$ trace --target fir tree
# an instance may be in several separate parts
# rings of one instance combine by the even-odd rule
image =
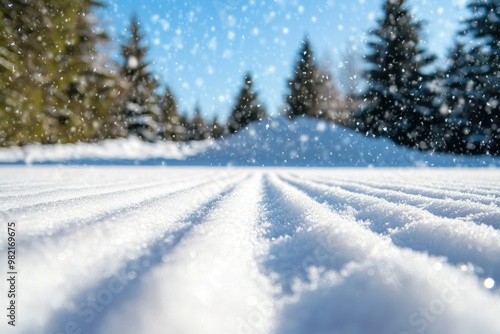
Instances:
[[[98,60],[97,45],[106,41],[107,37],[96,25],[91,10],[101,3],[90,0],[79,0],[68,2],[39,1],[31,2],[14,0],[0,3],[0,84],[3,88],[0,97],[0,145],[24,144],[32,142],[49,143],[70,142],[116,136],[120,134],[114,124],[117,120],[109,113],[121,91],[118,78]]]
[[[383,6],[384,16],[378,22],[379,26],[369,33],[374,37],[368,44],[371,52],[366,58],[370,66],[366,73],[369,86],[364,96],[367,102],[358,115],[359,129],[365,133],[377,136],[388,136],[398,143],[422,148],[426,148],[431,133],[430,129],[433,116],[431,93],[427,85],[430,77],[423,72],[424,68],[435,60],[434,56],[428,55],[421,45],[420,38],[421,22],[416,22],[407,8],[405,0],[387,0]]]
[[[159,105],[161,113],[160,117],[161,129],[161,135],[163,139],[171,140],[176,141],[180,137],[178,131],[179,133],[179,117],[176,100],[174,95],[172,91],[169,86],[167,86],[164,94],[160,99]]]
[[[175,127],[174,133],[174,140],[177,141],[182,142],[186,141],[191,140],[191,123],[188,116],[187,116],[186,112],[184,112],[179,115],[179,120]]]
[[[197,103],[195,107],[193,118],[191,120],[188,127],[189,129],[189,139],[199,141],[197,140],[202,140],[206,139],[210,137],[210,131],[208,126],[202,115],[200,105]]]
[[[122,46],[122,56],[124,60],[122,67],[122,74],[127,80],[129,87],[126,102],[124,107],[126,116],[127,128],[129,135],[135,135],[144,140],[151,141],[156,140],[160,129],[158,123],[160,116],[160,110],[158,106],[158,98],[154,90],[158,87],[158,83],[148,68],[148,64],[145,59],[148,49],[143,43],[143,36],[140,31],[140,26],[135,15],[130,22],[130,37],[127,43]]]
[[[337,119],[340,106],[340,95],[333,81],[333,76],[326,63],[319,65],[316,60],[309,39],[306,38],[299,52],[299,56],[294,67],[294,74],[291,80],[288,81],[289,92],[286,97],[286,101],[287,107],[284,113],[290,118],[301,116],[307,116],[332,120]]]
[[[223,124],[222,126],[218,120],[218,119],[217,115],[215,115],[210,126],[210,138],[216,139],[222,137],[224,133],[224,129]]]
[[[290,118],[301,116],[306,116],[318,117],[322,114],[320,107],[319,76],[318,66],[309,40],[307,37],[303,42],[303,46],[299,52],[299,56],[294,67],[294,74],[292,78],[288,83],[289,92],[286,97],[287,108],[284,113]]]
[[[487,153],[500,155],[500,0],[474,0],[469,3],[468,7],[472,12],[472,17],[465,21],[465,28],[461,35],[474,41],[469,49],[458,43],[454,51],[456,60],[452,61],[448,70],[450,81],[458,83],[457,92],[452,91],[450,95],[456,92],[459,97],[459,104],[452,105],[452,111],[450,115],[450,122],[460,119],[464,125],[466,149],[468,153]]]
[[[252,122],[261,120],[267,117],[266,111],[262,104],[258,100],[258,95],[253,88],[253,82],[251,74],[247,73],[244,78],[244,83],[241,89],[234,107],[228,120],[228,129],[229,133],[234,133],[245,127]]]
[[[470,84],[474,78],[474,72],[472,71],[476,57],[466,52],[465,44],[456,39],[454,47],[450,50],[447,61],[447,66],[440,81],[441,100],[438,106],[442,120],[435,132],[436,149],[446,151],[457,153],[467,153],[471,147],[467,148],[467,138],[470,132],[471,125],[470,120],[477,104],[473,101],[470,90],[472,87]]]

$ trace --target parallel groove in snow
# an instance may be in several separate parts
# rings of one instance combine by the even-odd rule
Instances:
[[[90,224],[94,225],[100,222],[118,218],[123,215],[127,215],[134,211],[141,210],[145,207],[153,205],[161,199],[181,191],[213,183],[217,181],[216,179],[206,180],[196,178],[192,178],[183,182],[171,182],[168,187],[161,183],[154,186],[147,185],[143,187],[93,195],[84,196],[72,198],[55,202],[42,202],[32,207],[24,206],[30,211],[26,212],[20,209],[6,211],[12,219],[21,219],[29,223],[28,228],[23,232],[28,236],[53,235],[64,231],[68,229],[77,229]],[[38,218],[41,216],[48,215],[59,208],[62,203],[67,212],[63,215],[52,218],[52,223],[48,226]],[[3,240],[0,240],[0,248],[4,247]]]
[[[325,250],[328,255],[323,263],[327,270],[332,267],[327,265],[328,261],[335,263],[341,258],[341,263],[350,258],[350,262],[345,265],[339,273],[333,272],[326,278],[326,285],[331,287],[326,289],[331,290],[334,297],[343,296],[344,288],[337,289],[336,285],[343,285],[344,276],[351,276],[366,275],[366,270],[371,271],[376,279],[379,274],[384,284],[399,286],[401,279],[405,280],[405,275],[412,277],[419,277],[423,273],[415,268],[422,266],[427,273],[432,272],[432,262],[427,260],[423,255],[407,251],[399,250],[377,234],[356,224],[351,224],[343,217],[338,215],[322,204],[316,202],[305,193],[294,187],[285,183],[274,176],[272,181],[282,190],[288,201],[295,204],[294,209],[310,224],[312,233],[316,233],[319,247],[324,249],[321,257],[325,259]],[[310,296],[306,295],[284,311],[286,321],[282,321],[284,325],[277,333],[305,333],[314,327],[318,333],[330,331],[342,333],[351,331],[352,322],[345,323],[342,314],[325,314],[321,323],[309,323],[307,319],[289,319],[286,315],[290,312],[298,315],[303,309],[314,310],[324,312],[323,306],[314,299],[314,304],[310,304]],[[394,312],[401,312],[405,307],[404,303],[394,301],[396,305],[391,305],[395,309],[388,313],[382,313],[379,317],[390,317],[384,321],[389,326],[380,332],[396,332],[405,326],[406,319],[394,319]],[[370,319],[367,313],[355,323],[361,328],[358,333],[373,332],[374,325],[370,321],[380,322],[377,316],[371,317],[380,310],[370,308]],[[457,277],[461,275],[460,271],[445,264],[439,272],[434,272],[432,277],[425,277],[429,282],[441,275]],[[472,330],[459,325],[448,331],[455,333],[467,333]],[[434,282],[418,292],[425,295],[427,289],[433,290],[438,286],[439,282]],[[317,285],[323,283],[320,281],[313,284],[313,295],[317,295]],[[355,305],[354,309],[362,315],[358,308],[363,305],[366,301],[361,301],[361,305],[357,305],[351,301]],[[486,298],[484,302],[494,306],[494,302]],[[319,292],[320,298],[324,298],[325,292]],[[338,307],[346,307],[342,301]],[[487,310],[488,316],[492,316],[491,310]],[[477,329],[480,324],[474,324],[473,328]],[[395,272],[399,272],[398,277],[393,277]],[[313,278],[318,272],[311,272]],[[347,281],[347,289],[352,284]],[[419,298],[415,294],[412,298]],[[388,299],[386,303],[392,304]],[[412,296],[412,291],[407,293]],[[499,323],[496,330],[500,329]],[[386,262],[389,257],[390,263]]]
[[[365,180],[337,178],[328,178],[324,176],[314,177],[319,181],[324,181],[332,184],[355,186],[364,186],[376,189],[381,191],[388,190],[398,191],[405,194],[411,195],[415,195],[432,199],[451,199],[478,202],[488,205],[492,203],[500,204],[500,188],[498,187],[488,191],[478,191],[478,186],[474,182],[474,187],[462,183],[455,186],[450,186],[449,180],[446,186],[438,186],[435,179],[420,179],[420,182],[416,184],[412,180],[408,180],[406,176],[403,181],[399,180],[384,179],[380,180]],[[418,174],[414,177],[418,178]]]
[[[461,218],[471,220],[477,223],[489,225],[500,230],[500,208],[495,205],[490,205],[494,199],[490,198],[486,201],[487,204],[473,195],[469,196],[465,194],[452,198],[450,192],[442,192],[441,198],[434,192],[432,197],[426,197],[425,192],[425,188],[420,188],[421,194],[417,191],[407,192],[408,191],[394,190],[391,186],[379,188],[368,185],[363,185],[356,182],[322,181],[325,184],[339,187],[355,194],[363,194],[378,198],[382,198],[390,202],[397,203],[402,203],[423,209],[439,217],[454,218]]]
[[[410,323],[409,317],[439,300],[451,285],[459,289],[452,303],[446,303],[445,310],[428,323],[424,332],[430,334],[500,334],[500,255],[500,173],[493,171],[429,170],[196,168],[99,168],[88,169],[44,168],[7,168],[0,171],[0,197],[3,219],[17,222],[22,284],[19,297],[20,333],[60,333],[69,321],[74,321],[84,333],[264,333],[283,334],[326,333],[357,334],[418,333],[421,328]],[[112,294],[112,302],[104,304],[101,299],[117,276],[125,282],[122,291]],[[76,311],[93,303],[101,307],[88,322]],[[484,288],[484,278],[493,278],[497,284],[491,289]],[[5,252],[5,238],[0,238],[0,249]]]
[[[322,201],[327,201],[331,204],[342,204],[354,207],[357,211],[355,215],[357,219],[372,219],[374,230],[379,233],[385,230],[396,245],[409,247],[418,251],[425,251],[437,256],[447,256],[452,263],[457,264],[470,262],[485,270],[484,276],[500,280],[500,233],[492,228],[484,225],[479,225],[466,221],[457,221],[432,215],[425,210],[403,203],[393,203],[385,200],[356,193],[314,182],[303,180],[299,181],[290,181],[308,193]]]
[[[71,233],[58,235],[57,239],[48,238],[29,245],[28,249],[24,251],[24,259],[34,265],[24,270],[25,274],[33,277],[45,267],[56,274],[43,280],[45,284],[44,291],[39,291],[44,297],[37,300],[33,300],[26,297],[21,301],[27,304],[32,303],[47,313],[49,302],[64,305],[70,301],[67,299],[77,295],[78,291],[98,280],[97,275],[114,272],[124,265],[127,258],[132,259],[147,251],[149,245],[170,230],[172,232],[181,227],[175,224],[194,210],[246,177],[245,173],[228,180],[206,182],[197,187],[192,187],[159,198],[145,207],[136,209],[114,219],[111,217],[97,226],[85,226]],[[28,322],[35,326],[43,321],[44,313],[42,311]],[[36,291],[41,282],[31,281],[24,285]],[[82,274],[85,278],[82,283],[77,280]],[[57,288],[60,281],[67,282],[61,287]],[[40,303],[46,306],[41,308]],[[99,250],[96,257],[95,251]]]
[[[67,185],[64,187],[51,187],[47,191],[45,186],[41,192],[24,194],[17,193],[12,196],[0,196],[2,202],[5,210],[22,209],[29,209],[29,207],[39,204],[49,204],[53,202],[73,200],[77,200],[83,197],[89,196],[102,195],[121,192],[132,191],[141,189],[158,187],[162,185],[166,186],[173,183],[182,183],[194,177],[184,178],[179,177],[172,180],[147,180],[140,182],[136,180],[131,181],[116,181],[108,183],[102,183],[96,184],[93,182],[83,183],[85,184],[78,183],[71,185]],[[207,175],[201,175],[194,178],[202,180]]]
[[[409,185],[389,183],[382,184],[370,182],[345,181],[341,183],[339,181],[335,181],[336,184],[341,184],[353,187],[368,188],[382,192],[386,191],[389,192],[398,192],[410,196],[417,196],[432,200],[443,200],[443,198],[459,202],[474,202],[486,205],[491,205],[493,202],[496,206],[500,201],[499,195],[500,195],[499,191],[486,195],[471,193],[464,193],[465,189],[447,188],[449,189],[438,188],[432,189],[426,185]]]
[[[260,196],[261,178],[256,174],[252,179],[242,182],[239,187],[221,200],[207,215],[203,223],[196,226],[180,243],[174,252],[170,253],[165,262],[143,280],[141,297],[138,302],[145,307],[146,312],[138,312],[135,307],[125,307],[118,310],[103,327],[99,333],[108,333],[112,332],[127,333],[242,333],[248,326],[245,315],[250,315],[255,307],[251,301],[257,302],[269,299],[266,279],[259,272],[255,256],[266,249],[265,243],[260,240],[256,229],[259,212],[258,200]],[[270,328],[269,318],[259,324],[258,332],[268,332]],[[224,314],[224,321],[217,321],[219,314]],[[146,316],[145,321],[139,322],[138,315]],[[176,311],[171,313],[157,312],[165,309]],[[163,324],[155,321],[163,316]],[[160,293],[150,293],[152,289]],[[196,313],[196,321],[191,317]],[[163,282],[169,282],[165,287]]]
[[[165,231],[162,235],[153,242],[149,243],[141,256],[127,259],[126,262],[119,271],[115,273],[115,277],[120,276],[126,284],[120,294],[114,298],[113,304],[113,308],[119,308],[130,302],[130,296],[133,296],[141,286],[142,277],[146,277],[166,259],[169,254],[174,251],[179,244],[189,233],[194,227],[202,223],[202,217],[208,212],[229,193],[233,191],[235,186],[234,185],[223,191],[216,197],[196,209],[170,229]],[[47,325],[47,331],[57,328],[61,328],[59,319],[72,319],[78,324],[83,333],[96,333],[113,311],[114,310],[109,308],[95,314],[94,320],[88,323],[85,319],[63,309],[53,315]],[[98,284],[91,288],[87,286],[86,290],[97,292],[107,287],[113,278],[101,280]],[[90,304],[89,296],[81,295],[73,299],[74,304]],[[127,277],[130,273],[134,276]]]

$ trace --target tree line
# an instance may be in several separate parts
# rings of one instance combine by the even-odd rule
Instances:
[[[371,52],[366,56],[368,68],[365,74],[368,86],[362,97],[364,101],[356,111],[355,117],[357,129],[369,135],[389,137],[397,143],[420,149],[472,154],[500,155],[500,0],[471,0],[467,6],[472,15],[462,22],[463,29],[457,33],[453,46],[449,52],[445,68],[438,68],[432,72],[428,71],[437,58],[424,48],[421,38],[422,21],[415,20],[404,0],[387,0],[383,8],[383,16],[378,22],[378,26],[370,31],[371,39],[368,45]]]
[[[305,41],[294,70],[294,76],[289,83],[289,94],[286,98],[287,108],[284,113],[290,118],[305,116],[332,119],[339,123],[339,111],[347,108],[347,116],[342,123],[368,136],[389,138],[399,144],[418,149],[467,154],[481,154],[500,155],[500,0],[473,0],[467,5],[472,14],[463,23],[464,28],[457,33],[453,46],[449,52],[445,67],[441,68],[435,64],[437,57],[426,50],[421,39],[423,23],[415,18],[404,0],[386,0],[383,6],[383,15],[375,28],[369,31],[368,54],[364,55],[366,66],[363,75],[367,84],[360,95],[354,93],[340,101],[330,90],[331,84],[327,75],[318,70],[309,42]]]
[[[137,18],[132,16],[129,26],[130,37],[121,47],[121,63],[115,67],[102,50],[109,38],[98,26],[93,10],[102,5],[95,0],[59,1],[0,1],[0,82],[4,88],[0,97],[0,146],[23,145],[30,143],[63,143],[133,136],[152,142],[159,140],[183,141],[216,138],[238,132],[250,123],[267,118],[267,112],[255,90],[252,74],[246,73],[228,119],[223,123],[218,118],[204,119],[200,106],[196,105],[192,118],[180,112],[172,89],[168,86],[159,94],[160,85],[147,60],[148,51]],[[282,113],[291,119],[298,117],[311,117],[325,119],[351,127],[369,136],[382,136],[390,138],[399,144],[419,149],[471,154],[500,154],[499,104],[500,0],[471,0],[468,6],[471,16],[463,22],[463,30],[458,32],[444,67],[436,66],[437,57],[426,50],[421,39],[423,23],[415,18],[404,0],[386,0],[383,6],[383,14],[376,27],[370,30],[369,53],[365,55],[362,93],[341,94],[328,66],[319,62],[308,39],[302,41],[287,87]]]
[[[136,16],[132,17],[129,27],[130,35],[127,42],[121,45],[121,63],[116,65],[106,57],[103,47],[110,40],[105,32],[99,28],[93,10],[104,5],[94,0],[32,1],[19,0],[9,1],[0,0],[0,82],[3,88],[0,98],[0,146],[23,145],[33,143],[51,144],[84,141],[93,142],[109,138],[136,136],[147,141],[165,140],[182,141],[215,138],[236,132],[253,121],[267,117],[266,110],[258,100],[258,94],[254,91],[251,72],[245,75],[238,99],[226,124],[221,123],[216,117],[207,121],[202,116],[201,107],[197,104],[192,117],[178,111],[178,106],[172,90],[167,86],[162,94],[158,93],[159,83],[146,60],[148,51]]]
[[[147,54],[147,49],[142,42],[144,37],[140,31],[140,24],[135,16],[131,18],[130,27],[131,36],[126,44],[122,45],[121,54],[124,62],[120,69],[120,75],[124,78],[128,88],[124,96],[124,121],[127,134],[135,135],[144,140],[152,142],[161,139],[176,141],[199,140],[211,138],[218,138],[226,134],[232,134],[247,126],[251,122],[261,120],[267,117],[267,112],[258,99],[258,95],[253,88],[253,81],[251,73],[247,73],[244,77],[242,87],[226,124],[222,124],[216,116],[210,120],[205,120],[202,116],[201,107],[197,103],[192,119],[180,112],[174,95],[168,84],[162,96],[156,93],[159,84],[154,75],[150,70],[145,58]]]

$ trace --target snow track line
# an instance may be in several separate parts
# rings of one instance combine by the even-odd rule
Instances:
[[[500,190],[500,178],[495,169],[458,169],[460,176],[456,176],[456,169],[435,170],[432,169],[428,170],[420,170],[418,173],[420,181],[416,182],[413,178],[409,178],[405,175],[411,174],[411,171],[404,171],[403,175],[393,180],[396,185],[402,186],[406,185],[402,178],[408,181],[408,185],[414,186],[429,185],[429,189],[460,191],[465,190],[469,192],[488,195],[491,194],[497,194]],[[478,171],[480,171],[480,175],[478,175]]]
[[[25,173],[32,173],[27,176],[23,173],[21,178],[18,174],[9,175],[9,173],[4,173],[11,179],[17,179],[17,191],[9,195],[8,191],[0,191],[0,200],[11,200],[30,201],[39,197],[46,198],[52,194],[53,198],[58,200],[58,194],[73,192],[77,191],[91,193],[90,190],[111,189],[117,188],[122,189],[141,186],[145,184],[163,183],[165,180],[164,176],[167,176],[168,180],[175,180],[175,182],[197,178],[210,177],[209,173],[205,172],[193,174],[193,171],[187,171],[170,170],[159,168],[151,168],[151,173],[138,176],[129,169],[118,170],[117,172],[105,170],[104,176],[99,174],[95,175],[96,171],[77,168],[60,169],[52,173],[48,173],[44,168],[39,171],[45,179],[43,186],[34,188],[31,184],[32,175],[33,171],[29,170]],[[152,177],[157,174],[160,178]],[[22,184],[26,184],[25,188]],[[130,173],[127,177],[127,172]]]
[[[408,193],[405,191],[393,190],[388,187],[384,189],[363,184],[333,181],[313,181],[319,184],[326,184],[338,187],[356,194],[363,194],[378,198],[382,198],[393,203],[410,205],[427,211],[436,216],[450,218],[454,219],[459,218],[466,220],[470,220],[478,224],[483,224],[491,226],[496,229],[500,229],[500,208],[495,205],[486,205],[474,198],[469,200],[464,194],[462,199],[450,198],[446,192],[440,197],[426,197],[424,195]]]
[[[101,184],[96,185],[91,183],[82,185],[81,183],[77,182],[73,184],[66,184],[67,180],[58,180],[54,179],[49,182],[47,182],[42,186],[37,187],[29,186],[21,190],[19,186],[14,188],[11,192],[13,194],[9,194],[9,192],[4,190],[0,191],[0,199],[5,200],[18,198],[22,197],[26,199],[35,198],[38,196],[43,196],[47,195],[73,191],[78,190],[84,190],[90,188],[101,189],[105,189],[111,186],[121,186],[130,183],[126,181],[116,182],[112,182]],[[57,184],[59,182],[65,183],[63,185]]]
[[[425,180],[422,185],[406,185],[403,183],[395,185],[391,183],[387,184],[383,184],[364,182],[352,182],[351,186],[365,186],[381,190],[394,191],[410,195],[423,197],[435,200],[445,198],[450,200],[472,202],[487,205],[493,203],[496,205],[500,204],[500,200],[497,195],[500,195],[498,191],[494,194],[486,195],[480,195],[469,192],[467,188],[455,189],[434,188],[427,186]],[[346,185],[346,182],[342,183]]]
[[[422,194],[428,197],[435,198],[442,198],[444,192],[448,198],[449,197],[456,199],[467,199],[471,196],[478,200],[484,204],[488,204],[492,201],[499,203],[500,189],[496,186],[490,187],[486,190],[481,188],[473,183],[458,182],[461,180],[456,180],[457,184],[451,187],[449,183],[439,184],[439,180],[430,178],[426,179],[425,178],[419,182],[421,183],[406,183],[401,180],[384,184],[377,182],[362,181],[364,184],[379,187],[385,187],[395,190],[405,191],[410,194]]]
[[[434,318],[433,327],[426,332],[434,334],[441,333],[439,329],[444,323],[450,332],[464,334],[482,327],[486,333],[494,333],[500,329],[500,324],[495,320],[496,298],[479,287],[477,280],[454,267],[421,253],[406,249],[398,248],[387,239],[354,222],[350,221],[331,210],[327,205],[316,202],[308,194],[280,179],[276,175],[271,175],[271,182],[279,189],[295,211],[310,227],[310,233],[314,234],[318,242],[318,250],[323,251],[320,256],[324,259],[322,267],[309,267],[309,282],[297,282],[293,288],[295,295],[284,304],[280,318],[280,325],[275,333],[308,333],[313,328],[315,333],[374,333],[376,327],[379,333],[402,333],[413,329],[409,327],[408,316],[435,300],[446,287],[443,283],[449,281],[460,282],[461,290],[456,300],[476,298],[475,303],[480,301],[493,309],[485,308],[487,313],[481,314],[481,320],[469,315],[475,306],[461,302],[446,305],[446,313],[442,313],[439,318]],[[345,260],[350,259],[339,271],[329,265],[330,259],[340,257]],[[382,308],[373,308],[373,302],[383,296],[384,304],[378,304]],[[403,291],[401,287],[403,283],[407,289]],[[435,270],[437,262],[440,270]],[[366,307],[368,299],[370,307]],[[385,327],[380,328],[381,322]]]
[[[136,210],[118,219],[105,221],[101,225],[81,227],[77,233],[61,236],[57,239],[47,238],[31,245],[24,253],[23,260],[32,265],[23,271],[24,275],[35,277],[36,273],[51,272],[50,277],[42,277],[38,280],[26,282],[24,287],[39,294],[38,298],[20,297],[20,304],[30,310],[31,319],[27,319],[26,323],[37,328],[46,325],[52,305],[56,304],[60,307],[71,307],[70,301],[82,291],[99,283],[99,277],[108,276],[122,268],[128,261],[139,257],[148,251],[148,246],[156,242],[160,236],[178,229],[176,223],[184,219],[192,212],[247,177],[247,173],[241,173],[230,180],[216,180],[166,196],[141,210]],[[95,249],[99,249],[99,257],[94,257]],[[82,276],[86,277],[83,281],[76,279]],[[43,286],[43,291],[38,288]],[[39,312],[33,310],[44,310]]]
[[[260,236],[258,222],[260,213],[261,175],[255,171],[251,179],[243,181],[228,195],[221,199],[207,215],[201,224],[195,226],[181,241],[174,251],[167,256],[163,263],[142,279],[139,296],[128,305],[123,306],[110,316],[97,333],[257,333],[267,333],[271,331],[274,312],[268,279],[260,273],[257,259],[268,250],[266,243]],[[269,307],[266,315],[260,314],[259,323],[252,322],[253,316],[265,301]],[[145,306],[140,310],[133,306],[137,304]],[[197,321],[192,321],[195,314]]]
[[[496,171],[358,169],[240,168],[233,170],[214,168],[103,168],[87,170],[67,169],[60,176],[51,168],[33,168],[16,174],[16,168],[11,168],[0,182],[0,200],[5,199],[2,186],[26,179],[19,191],[17,203],[15,187],[9,190],[9,207],[17,207],[2,214],[6,220],[17,221],[21,270],[18,301],[20,319],[18,333],[65,333],[74,322],[82,333],[106,334],[111,333],[297,334],[314,333],[387,334],[500,333],[500,230],[478,222],[497,220],[497,205],[485,205],[499,187]],[[45,185],[29,195],[31,181],[43,180]],[[468,201],[460,189],[464,189],[477,201]],[[487,284],[486,278],[492,278],[496,285]],[[482,187],[473,194],[476,183]]]
[[[56,190],[52,190],[37,194],[32,194],[24,196],[5,199],[2,199],[6,204],[6,209],[11,213],[18,211],[31,211],[37,207],[56,206],[65,202],[72,203],[77,201],[95,198],[99,196],[112,196],[116,194],[137,191],[143,189],[153,189],[159,186],[158,182],[152,182],[145,185],[131,185],[114,187],[89,185],[88,187],[72,189]]]
[[[267,204],[263,221],[263,226],[266,231],[265,235],[271,242],[268,258],[264,261],[263,266],[267,275],[273,278],[273,283],[281,294],[289,295],[293,293],[293,286],[300,282],[308,282],[309,268],[314,267],[325,267],[331,270],[339,270],[352,261],[360,261],[364,256],[353,251],[360,245],[354,238],[351,242],[328,242],[329,233],[325,231],[324,226],[317,228],[315,219],[318,215],[311,213],[314,209],[310,207],[311,198],[296,198],[295,193],[290,190],[290,185],[280,181],[276,175],[270,174],[265,177],[263,202]],[[336,222],[344,219],[329,212],[329,223],[335,230],[340,229]],[[326,213],[322,212],[319,216],[323,217]]]
[[[54,213],[54,217],[45,220],[39,218],[51,213],[50,207],[42,204],[36,206],[39,210],[29,212],[29,214],[19,214],[17,209],[12,212],[8,212],[11,219],[16,219],[25,223],[30,223],[24,232],[28,237],[23,239],[26,242],[31,242],[33,237],[38,238],[46,236],[53,236],[70,231],[74,231],[88,225],[93,225],[128,214],[133,211],[140,210],[145,206],[151,205],[165,197],[187,189],[194,188],[217,181],[216,179],[207,181],[195,179],[188,182],[175,182],[170,185],[168,189],[163,189],[161,186],[141,188],[107,194],[102,194],[94,196],[86,196],[73,200],[57,202],[57,205],[53,205],[53,210],[57,212],[62,207],[64,208],[62,216]],[[3,241],[0,239],[0,250],[4,247]],[[134,196],[130,196],[130,192],[134,192]]]
[[[167,231],[155,241],[149,245],[144,254],[137,258],[132,260],[128,260],[117,275],[121,275],[124,287],[115,295],[110,306],[104,305],[103,309],[96,313],[90,306],[92,303],[90,296],[96,292],[108,289],[110,278],[102,279],[92,287],[88,287],[77,296],[73,298],[72,304],[84,306],[80,308],[87,317],[82,317],[81,314],[76,314],[65,308],[63,308],[51,316],[51,320],[47,322],[45,332],[59,332],[65,327],[60,325],[72,321],[77,324],[83,333],[96,333],[108,316],[113,314],[113,310],[117,308],[123,307],[134,300],[137,296],[138,289],[140,286],[141,278],[146,276],[155,268],[163,263],[163,259],[174,250],[186,235],[192,230],[194,226],[201,224],[206,213],[212,210],[214,206],[235,189],[236,183],[228,189],[190,213],[186,218],[171,229]],[[92,317],[92,322],[88,320]]]
[[[366,256],[366,240],[369,240],[371,245],[380,244],[380,247],[385,248],[390,247],[390,240],[362,226],[348,221],[347,218],[334,211],[328,206],[319,202],[308,193],[297,187],[296,183],[292,183],[282,175],[270,175],[269,180],[272,186],[280,192],[280,199],[278,199],[284,206],[284,210],[289,212],[290,216],[297,216],[297,220],[302,221],[301,233],[308,234],[322,246],[329,249],[329,253],[334,254],[334,258],[328,259],[331,263],[333,259],[333,268],[339,269],[347,263],[351,261],[362,261]],[[359,235],[359,238],[350,238],[354,234]],[[327,241],[328,236],[332,239]]]
[[[499,192],[496,193],[497,196],[493,195],[488,196],[473,194],[462,188],[459,191],[458,189],[448,190],[440,188],[431,189],[426,183],[432,184],[433,182],[428,182],[422,181],[422,183],[418,185],[410,185],[403,183],[398,183],[390,182],[381,183],[374,181],[340,180],[323,177],[315,177],[313,178],[309,178],[323,183],[340,186],[347,186],[358,191],[358,189],[366,194],[367,188],[374,192],[377,191],[382,191],[393,194],[400,193],[405,195],[417,197],[422,199],[437,200],[441,200],[444,198],[455,201],[482,204],[488,206],[494,203],[497,208],[500,203],[500,199],[498,198]]]
[[[415,216],[413,212],[406,212],[399,208],[405,204],[401,203],[392,203],[386,200],[368,195],[355,193],[339,187],[312,180],[300,178],[300,179],[293,175],[279,175],[283,180],[300,189],[305,192],[318,201],[325,201],[338,212],[346,212],[346,216],[350,208],[357,210],[353,214],[358,221],[367,221],[374,217],[378,219],[375,221],[371,221],[370,229],[379,234],[387,234],[389,230],[398,228],[417,220],[421,220],[421,215],[419,211]],[[403,216],[400,212],[404,212]]]
[[[481,174],[478,176],[478,170],[460,169],[397,169],[367,170],[342,170],[342,172],[330,172],[317,174],[303,173],[304,176],[312,176],[323,180],[361,183],[366,185],[379,186],[383,187],[387,186],[399,188],[399,190],[407,188],[411,189],[416,187],[424,191],[437,191],[438,195],[444,191],[452,191],[461,193],[464,191],[481,195],[498,197],[500,190],[500,180],[497,176],[495,170],[481,170]],[[459,170],[460,178],[456,175]]]
[[[53,187],[57,184],[57,180],[53,180],[49,188],[51,190],[46,190],[40,193],[17,196],[0,197],[0,199],[4,204],[4,210],[30,210],[37,205],[48,205],[60,203],[63,201],[71,201],[93,196],[110,194],[137,190],[141,189],[159,187],[163,185],[168,186],[166,185],[181,183],[187,180],[202,180],[207,177],[204,175],[193,177],[185,176],[185,178],[176,178],[168,181],[162,180],[161,181],[148,179],[144,180],[133,180],[110,183],[105,185],[93,182],[89,182],[83,186],[74,186],[62,188]]]
[[[382,227],[386,219],[390,219],[387,232],[394,244],[404,247],[408,247],[416,251],[427,252],[435,256],[446,256],[452,265],[457,265],[465,263],[471,263],[479,267],[478,276],[483,277],[492,277],[496,280],[500,280],[500,233],[491,227],[484,225],[479,225],[466,221],[460,221],[434,216],[426,211],[409,205],[392,203],[385,200],[360,194],[352,193],[339,188],[304,180],[299,181],[283,177],[288,182],[297,187],[319,201],[325,201],[334,207],[339,204],[352,206],[356,211],[355,215],[356,219],[371,219],[368,217],[376,217],[375,226],[369,226],[377,233],[383,232]]]
[[[272,203],[266,211],[265,219],[279,224],[278,228],[269,223],[267,227],[272,243],[269,259],[265,263],[266,270],[271,272],[271,276],[277,277],[275,284],[279,284],[285,293],[291,293],[292,287],[295,280],[307,281],[308,269],[313,266],[323,266],[333,270],[339,270],[352,260],[358,262],[365,258],[365,254],[358,254],[355,250],[363,248],[358,239],[327,241],[332,227],[335,232],[343,231],[347,228],[355,228],[350,223],[346,223],[346,217],[332,211],[323,204],[319,204],[310,196],[285,179],[282,174],[271,174],[266,176],[264,199],[272,199]],[[362,234],[382,239],[381,235],[376,235],[363,229]],[[321,219],[328,217],[328,227],[325,229],[326,221],[322,223],[320,228],[316,226]],[[321,207],[321,214],[314,213]],[[290,268],[289,263],[295,264]]]

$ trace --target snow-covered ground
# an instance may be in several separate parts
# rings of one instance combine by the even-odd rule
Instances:
[[[500,334],[500,172],[495,169],[323,169],[168,167],[18,167],[1,167],[0,195],[3,222],[16,221],[18,245],[18,322],[15,332],[1,321],[0,333],[233,333],[444,334]],[[0,248],[5,260],[6,232],[1,231]],[[5,302],[6,281],[2,278],[0,288]]]
[[[281,117],[277,117],[270,120],[252,124],[237,134],[223,139],[186,143],[161,142],[150,144],[135,138],[107,140],[98,144],[30,145],[20,148],[8,148],[0,149],[0,163],[35,164],[42,163],[46,164],[109,165],[188,165],[221,166],[233,165],[244,166],[326,166],[359,167],[374,166],[378,167],[439,166],[456,166],[479,167],[500,166],[500,159],[488,156],[465,157],[448,154],[423,152],[398,146],[388,139],[367,137],[361,133],[329,123],[309,118],[299,118],[291,121]]]

